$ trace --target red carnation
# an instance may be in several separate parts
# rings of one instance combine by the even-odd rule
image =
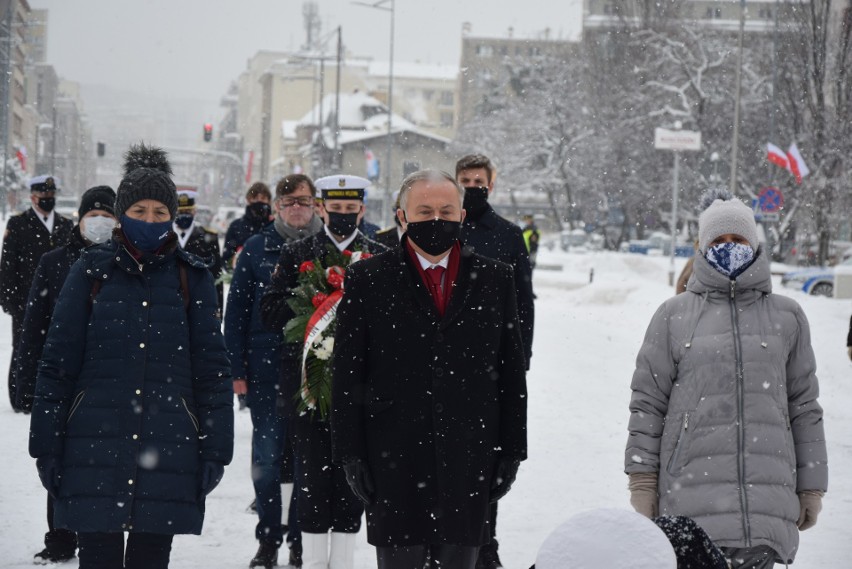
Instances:
[[[361,255],[361,259],[367,259],[373,256],[371,254],[367,252],[363,252]]]
[[[353,253],[350,250],[346,249],[342,251],[342,255],[346,257],[351,257]]]
[[[299,267],[299,272],[302,273],[310,271],[312,271],[315,269],[315,265],[310,261],[304,261]]]
[[[327,278],[327,282],[335,289],[341,289],[343,285],[344,281],[344,275],[337,272],[331,271]]]
[[[327,299],[328,295],[322,292],[319,292],[314,295],[312,299],[312,303],[315,308],[319,308]]]

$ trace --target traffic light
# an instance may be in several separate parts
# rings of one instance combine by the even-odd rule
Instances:
[[[212,138],[213,125],[210,123],[205,123],[203,128],[204,132],[204,141],[206,142],[210,142]]]

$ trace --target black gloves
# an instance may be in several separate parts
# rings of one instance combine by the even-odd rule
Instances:
[[[517,459],[509,457],[499,457],[493,475],[491,485],[490,502],[495,503],[501,498],[507,494],[515,480],[520,463]]]
[[[343,466],[347,481],[354,494],[363,502],[367,505],[371,504],[373,500],[374,486],[371,474],[367,465],[364,461],[358,459],[345,463]]]
[[[224,474],[224,465],[218,462],[212,461],[203,461],[201,464],[201,490],[202,496],[206,496],[216,488],[220,482]]]
[[[61,468],[59,459],[52,456],[45,456],[36,459],[36,464],[40,480],[43,486],[51,497],[55,499],[58,497],[60,478],[60,472]]]

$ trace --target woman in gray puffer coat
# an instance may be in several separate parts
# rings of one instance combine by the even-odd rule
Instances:
[[[699,218],[699,251],[686,292],[667,300],[654,314],[638,356],[633,380],[625,470],[630,477],[631,505],[646,516],[677,515],[692,517],[724,551],[734,567],[765,568],[794,561],[800,531],[814,526],[827,485],[827,458],[815,363],[806,316],[794,300],[771,294],[769,259],[759,246],[752,210],[726,192],[716,192],[707,199],[713,202]]]

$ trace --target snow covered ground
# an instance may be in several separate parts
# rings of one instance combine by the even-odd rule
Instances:
[[[622,466],[630,392],[629,387],[635,356],[652,313],[672,291],[667,285],[668,259],[611,253],[575,254],[541,251],[538,263],[563,267],[561,271],[537,270],[534,277],[537,301],[534,355],[529,378],[529,460],[522,464],[515,487],[500,504],[498,531],[501,557],[507,569],[526,569],[533,563],[539,546],[553,529],[577,512],[595,508],[630,508]],[[830,486],[817,527],[802,534],[800,552],[794,566],[798,569],[829,569],[850,567],[852,543],[848,536],[852,521],[852,374],[852,365],[846,356],[845,341],[852,304],[781,289],[776,277],[776,292],[795,297],[804,307],[811,324],[821,386],[830,463]],[[249,469],[250,420],[247,412],[237,413],[236,455],[220,487],[209,497],[204,536],[178,536],[173,547],[172,568],[246,567],[257,546],[252,534],[256,519],[244,510],[253,497]],[[4,386],[0,403],[0,444],[6,464],[0,470],[0,568],[31,567],[32,555],[42,547],[45,519],[45,494],[39,484],[33,460],[27,455],[28,416],[14,414],[8,405]],[[5,381],[10,349],[10,319],[0,314],[0,377]],[[361,532],[356,552],[356,568],[375,567],[374,552]],[[594,268],[594,282],[589,285],[589,271]],[[63,567],[77,567],[76,560]]]

